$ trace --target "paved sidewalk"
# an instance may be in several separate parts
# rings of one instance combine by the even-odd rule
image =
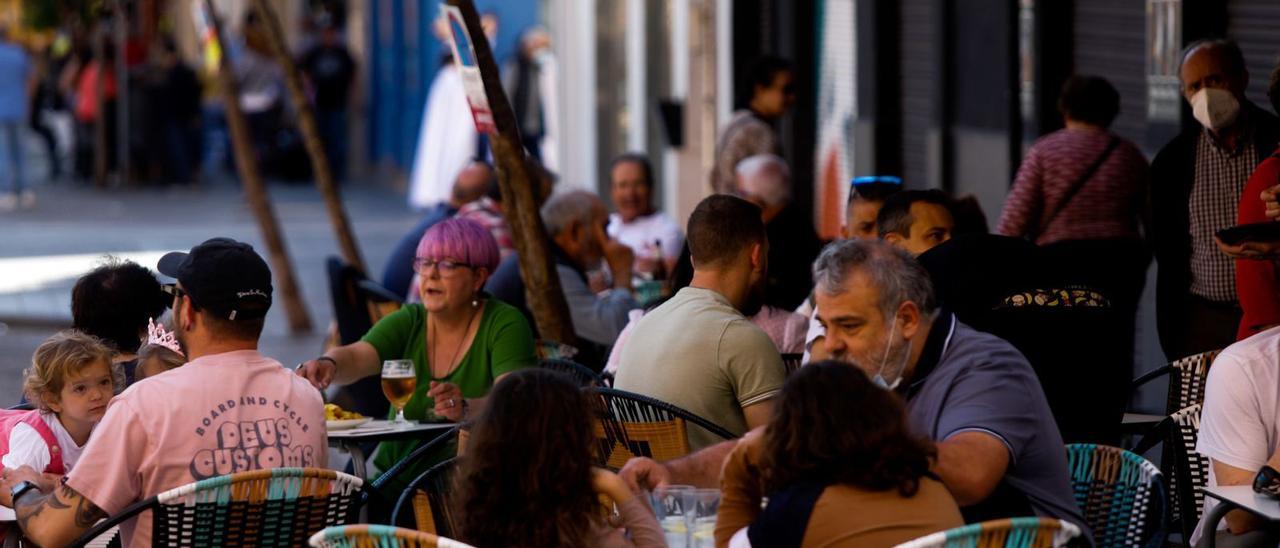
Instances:
[[[42,339],[70,323],[70,291],[76,279],[108,253],[132,258],[154,270],[157,257],[170,250],[186,250],[209,237],[226,236],[251,243],[266,257],[257,223],[249,212],[239,187],[225,184],[202,189],[176,188],[94,190],[65,183],[38,187],[39,201],[37,209],[0,214],[0,408],[17,399],[20,388],[21,370],[29,365],[30,354]],[[280,298],[269,315],[261,346],[265,353],[289,364],[317,355],[332,314],[324,262],[328,256],[340,253],[319,192],[307,185],[271,184],[270,190],[301,290],[315,329],[310,335],[289,335]],[[407,210],[403,196],[379,184],[345,184],[344,201],[368,268],[377,279],[393,245],[417,221],[417,215]]]

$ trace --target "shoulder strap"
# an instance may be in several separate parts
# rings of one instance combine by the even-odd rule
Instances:
[[[46,444],[50,454],[50,462],[43,472],[60,475],[67,473],[63,464],[62,451],[51,428],[42,419],[38,410],[16,412],[11,414],[0,412],[0,434],[3,434],[3,438],[0,442],[0,454],[7,454],[10,448],[8,446],[10,433],[17,424],[25,424],[33,428]]]
[[[747,533],[751,546],[765,546],[785,548],[800,548],[816,502],[828,485],[812,482],[799,482],[769,495],[769,502],[749,527]]]
[[[1056,217],[1061,213],[1083,186],[1087,183],[1120,143],[1119,137],[1112,136],[1108,146],[1069,188],[1055,209],[1041,223],[1033,241],[1042,235]]]

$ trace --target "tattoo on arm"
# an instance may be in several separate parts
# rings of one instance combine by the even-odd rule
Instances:
[[[107,515],[87,499],[68,486],[62,485],[55,493],[24,496],[20,501],[15,501],[18,526],[25,531],[30,531],[30,523],[48,509],[57,512],[74,509],[74,522],[77,527],[84,529],[91,527]]]

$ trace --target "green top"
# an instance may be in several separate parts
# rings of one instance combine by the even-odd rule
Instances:
[[[475,338],[455,369],[445,378],[433,378],[426,352],[426,332],[427,312],[421,304],[407,305],[380,320],[362,339],[376,348],[380,360],[413,359],[418,382],[413,395],[404,408],[406,419],[423,420],[434,406],[434,400],[427,396],[431,380],[449,382],[458,386],[465,398],[481,398],[487,394],[498,376],[536,364],[534,338],[525,317],[515,308],[488,296]],[[383,442],[374,463],[382,470],[386,470],[412,451],[418,441]],[[395,410],[391,408],[388,418],[393,418]]]

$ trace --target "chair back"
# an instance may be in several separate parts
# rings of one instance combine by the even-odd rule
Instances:
[[[552,370],[569,375],[580,387],[603,387],[607,385],[599,374],[583,365],[566,359],[541,359],[538,363],[539,367]]]
[[[332,470],[313,468],[277,468],[233,474],[202,480],[167,491],[131,506],[87,531],[72,545],[84,546],[122,522],[148,510],[153,514],[152,543],[157,546],[193,546],[255,545],[300,546],[313,534],[325,527],[355,522],[364,490],[363,479]]]
[[[1166,414],[1171,414],[1191,406],[1203,403],[1208,372],[1210,367],[1221,350],[1214,350],[1182,358],[1170,363],[1171,370],[1168,388]]]
[[[722,427],[679,407],[642,395],[610,388],[595,388],[592,399],[596,414],[597,464],[613,469],[619,469],[632,457],[641,456],[663,461],[687,455],[691,451],[687,435],[690,423],[726,440],[735,439],[734,435]]]
[[[1163,476],[1155,465],[1138,455],[1120,448],[1091,444],[1068,444],[1066,448],[1074,496],[1088,523],[1098,547],[1160,547],[1164,541],[1165,498]]]
[[[1209,463],[1207,458],[1195,451],[1200,427],[1201,404],[1195,404],[1172,414],[1169,418],[1171,423],[1168,438],[1165,443],[1172,453],[1173,470],[1168,479],[1173,519],[1179,523],[1184,539],[1189,538],[1200,518],[1204,496],[1199,489],[1207,484]]]
[[[392,514],[392,523],[399,523],[406,510],[412,510],[416,529],[420,531],[448,536],[454,536],[458,530],[458,517],[453,499],[454,489],[454,478],[458,460],[454,458],[437,464],[413,480],[401,495]]]
[[[1081,535],[1080,527],[1068,522],[1051,518],[1021,517],[990,521],[968,525],[932,534],[898,545],[898,548],[1034,548],[1061,547]]]
[[[329,527],[314,534],[309,540],[309,545],[313,548],[364,548],[368,547],[391,548],[471,548],[469,545],[433,534],[385,525],[361,524],[343,526]]]
[[[785,353],[781,355],[785,370],[785,372],[788,376],[793,373],[801,367],[804,355],[801,353]]]

